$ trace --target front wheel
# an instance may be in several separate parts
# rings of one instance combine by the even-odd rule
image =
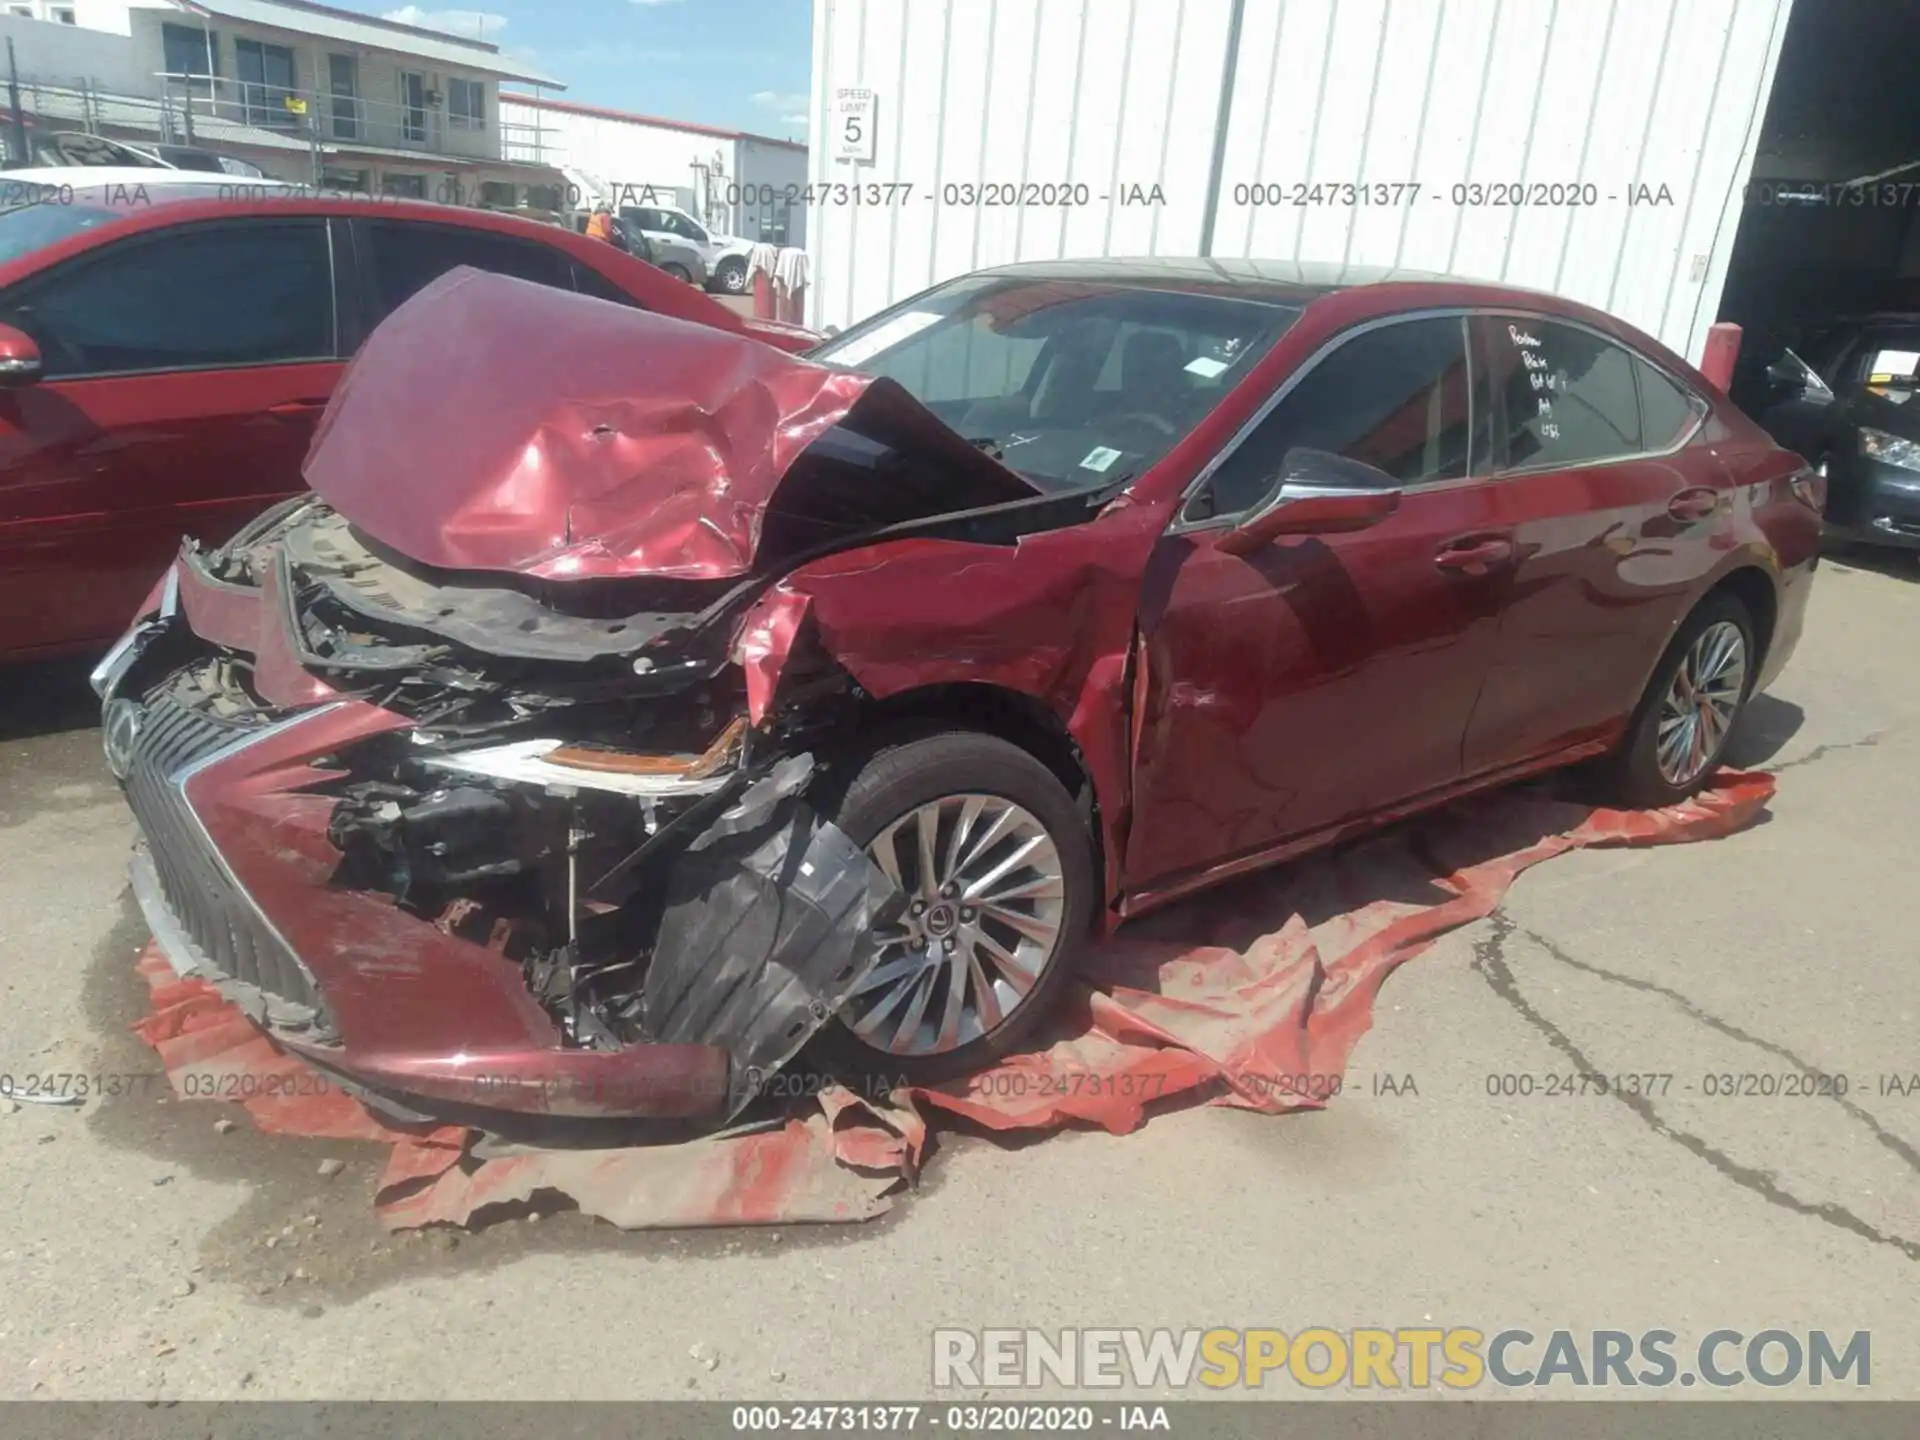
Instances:
[[[1677,803],[1701,789],[1720,760],[1749,695],[1758,666],[1752,619],[1745,605],[1729,594],[1707,598],[1684,622],[1655,671],[1636,713],[1624,746],[1615,759],[1609,788],[1613,797],[1630,806],[1649,808]]]
[[[722,263],[715,276],[714,281],[718,289],[725,293],[737,295],[745,292],[748,287],[748,278],[745,262],[735,259]]]
[[[1031,754],[1004,740],[977,732],[945,730],[882,747],[863,763],[829,814],[908,897],[900,920],[875,936],[880,950],[875,966],[815,1044],[826,1067],[860,1076],[930,1083],[983,1067],[1019,1048],[1054,1005],[1093,914],[1095,883],[1089,822],[1057,777]]]

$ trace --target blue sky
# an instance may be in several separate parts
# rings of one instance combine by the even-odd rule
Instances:
[[[421,5],[396,6],[389,0],[327,0],[336,6],[488,40],[566,83],[568,100],[804,140],[811,64],[812,0],[479,0],[471,9]]]

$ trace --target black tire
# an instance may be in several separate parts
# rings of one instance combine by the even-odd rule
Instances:
[[[1761,661],[1752,615],[1736,596],[1722,592],[1707,596],[1682,623],[1659,662],[1634,713],[1625,741],[1602,772],[1602,797],[1610,803],[1630,808],[1654,808],[1677,803],[1701,790],[1718,766],[1750,697]],[[1709,628],[1724,621],[1738,627],[1744,644],[1745,672],[1734,717],[1696,775],[1680,785],[1671,782],[1661,773],[1657,752],[1661,704],[1695,641]]]
[[[692,283],[692,277],[690,272],[685,266],[675,262],[668,262],[661,267],[667,275],[683,283]]]
[[[823,813],[864,848],[897,818],[942,797],[970,793],[993,795],[1016,803],[1041,823],[1061,860],[1064,895],[1060,932],[1030,991],[994,1029],[951,1050],[917,1055],[898,1055],[865,1042],[838,1015],[814,1038],[811,1055],[824,1069],[863,1084],[932,1083],[979,1070],[1020,1049],[1052,1010],[1075,965],[1094,912],[1098,887],[1088,813],[1046,766],[1028,752],[998,737],[971,730],[921,728],[899,732],[845,768],[848,778],[843,786],[818,798]]]
[[[736,295],[744,293],[747,289],[747,268],[745,262],[736,258],[722,262],[715,274],[713,280],[714,287],[725,294]]]

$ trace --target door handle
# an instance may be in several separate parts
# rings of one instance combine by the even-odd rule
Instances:
[[[1504,537],[1490,536],[1453,541],[1441,547],[1435,556],[1435,564],[1441,568],[1482,575],[1492,567],[1510,562],[1514,553],[1513,541]]]
[[[1707,518],[1716,512],[1719,507],[1719,495],[1715,490],[1705,487],[1694,487],[1677,492],[1668,502],[1667,512],[1672,519],[1683,521],[1695,521]]]
[[[295,400],[280,402],[267,407],[267,413],[283,417],[302,417],[324,408],[327,402],[324,398],[311,400]]]

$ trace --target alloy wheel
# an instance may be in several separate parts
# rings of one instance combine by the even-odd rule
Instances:
[[[1662,701],[1656,735],[1656,760],[1662,779],[1676,788],[1691,785],[1718,757],[1744,699],[1747,668],[1747,641],[1739,625],[1722,619],[1704,629],[1688,649]]]
[[[883,827],[866,849],[869,856],[907,895],[908,907],[897,923],[878,934],[879,958],[841,1012],[848,1027],[868,1046],[897,1055],[928,1055],[948,1052],[997,1030],[1032,993],[1059,946],[1065,915],[1066,880],[1059,851],[1044,825],[1027,809],[1003,797],[965,792],[921,804]]]

